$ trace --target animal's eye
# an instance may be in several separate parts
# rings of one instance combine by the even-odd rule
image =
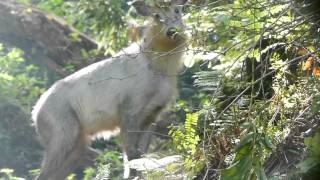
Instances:
[[[157,13],[155,13],[154,16],[156,19],[160,19],[160,15]]]
[[[174,12],[178,14],[180,12],[178,8],[175,8]]]

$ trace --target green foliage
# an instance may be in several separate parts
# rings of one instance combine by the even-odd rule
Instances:
[[[58,15],[62,17],[66,15],[67,15],[67,13],[66,9],[68,8],[67,4],[64,3],[64,0],[39,0],[39,2],[38,2],[40,7],[45,10],[54,12]]]
[[[195,154],[197,145],[199,141],[199,137],[196,132],[196,130],[198,119],[199,114],[197,113],[196,113],[187,114],[187,116],[186,121],[184,127],[179,127],[179,129],[174,131],[170,131],[172,132],[170,133],[173,138],[173,142],[177,145],[177,149],[182,151],[186,151],[187,153],[191,155]]]
[[[87,168],[84,170],[84,174],[85,174],[83,178],[83,180],[91,180],[92,178],[93,176],[94,178],[95,170],[94,168]]]
[[[73,1],[63,0],[41,0],[36,4],[41,8],[53,12],[58,15],[65,18],[70,24],[74,26],[81,31],[87,34],[96,39],[99,44],[99,47],[104,49],[107,51],[104,53],[113,55],[127,44],[127,27],[125,21],[128,11],[129,7],[126,0],[109,1],[101,0],[90,1],[86,0]],[[76,34],[70,34],[75,40],[77,39]]]
[[[10,169],[0,169],[0,180],[25,180],[25,179],[20,177],[16,177],[14,174],[14,170]]]
[[[250,132],[242,138],[240,142],[235,148],[235,157],[231,165],[227,169],[222,170],[221,175],[221,180],[233,180],[250,179],[254,177],[260,180],[265,180],[267,179],[266,175],[262,166],[263,164],[263,157],[267,148],[271,150],[275,148],[270,139],[267,135],[262,132],[255,132],[252,128],[256,127],[254,125],[248,122],[248,123],[243,124],[244,129]]]
[[[75,177],[76,179],[76,174],[73,173],[69,175],[66,179],[67,180],[76,180]]]
[[[27,111],[30,110],[24,108],[30,108],[35,100],[38,96],[43,90],[41,87],[43,83],[37,76],[37,69],[34,65],[28,64],[23,57],[23,52],[16,48],[9,49],[5,49],[3,45],[0,44],[0,85],[1,83],[0,90],[0,98],[4,98],[11,103],[16,105]]]
[[[87,167],[83,172],[83,176],[81,179],[85,180],[98,179],[96,180],[104,179],[108,179],[111,177],[116,180],[118,179],[122,179],[123,175],[123,166],[121,158],[120,159],[121,155],[118,151],[109,151],[109,150],[100,156],[99,156],[97,160],[97,168]],[[70,174],[67,179],[68,180],[75,180],[80,178],[76,175],[78,174]]]
[[[23,52],[19,49],[6,47],[0,44],[0,112],[1,116],[0,127],[0,150],[1,154],[0,163],[0,168],[5,167],[15,168],[16,172],[20,174],[22,172],[26,173],[27,168],[34,168],[36,164],[35,164],[29,160],[40,160],[40,151],[39,147],[33,138],[34,132],[30,125],[29,116],[31,108],[35,101],[43,90],[42,88],[44,83],[38,76],[38,69],[28,61],[23,58]]]
[[[78,16],[83,20],[75,22],[76,27],[91,27],[85,30],[86,31],[92,32],[94,37],[96,37],[101,47],[103,47],[108,50],[106,53],[114,54],[122,47],[127,44],[126,37],[126,27],[124,21],[126,13],[126,10],[128,10],[128,6],[126,5],[126,1],[122,0],[116,1],[106,1],[102,0],[89,2],[85,0],[81,0],[73,4],[70,6],[74,7],[73,12],[78,14]]]
[[[308,148],[310,152],[309,156],[302,162],[297,165],[297,167],[300,171],[302,173],[306,173],[311,169],[315,167],[320,164],[320,148],[319,150],[320,144],[320,132],[318,132],[312,137],[305,138],[304,142],[305,144]]]
[[[122,172],[123,167],[122,160],[120,157],[121,157],[121,153],[118,151],[108,151],[103,154],[103,155],[98,158],[98,162],[101,163],[107,163],[111,165],[110,168],[114,169],[113,172],[114,174],[111,175],[119,174],[121,170]]]
[[[107,150],[103,155],[99,156],[97,160],[98,162],[98,166],[97,170],[94,171],[93,169],[87,170],[85,171],[86,173],[85,177],[88,179],[92,179],[94,176],[96,180],[97,179],[107,179],[110,177],[112,177],[114,179],[121,179],[123,176],[123,163],[121,157],[121,155],[119,151],[115,151]]]
[[[189,56],[201,62],[204,68],[195,74],[195,86],[199,87],[202,91],[211,95],[205,102],[210,102],[199,109],[204,115],[199,117],[198,131],[204,135],[200,137],[201,147],[197,147],[197,151],[203,151],[207,165],[206,173],[213,169],[222,169],[220,179],[267,179],[264,167],[266,159],[274,152],[276,145],[282,142],[294,132],[299,123],[303,124],[308,119],[319,112],[319,101],[318,62],[313,64],[313,72],[303,72],[303,62],[309,57],[306,52],[314,52],[319,46],[319,36],[313,32],[313,26],[309,21],[310,17],[316,14],[310,13],[305,16],[295,12],[300,5],[286,1],[271,1],[262,0],[250,1],[237,0],[233,1],[213,1],[204,7],[190,6],[187,23],[191,30],[192,38],[189,45]],[[175,142],[176,146],[181,149],[183,142]],[[175,136],[183,139],[181,133]],[[319,52],[313,55],[318,58]],[[306,49],[302,54],[301,49]],[[195,166],[201,162],[195,162]]]
[[[311,106],[311,109],[312,113],[316,114],[317,113],[320,111],[320,95],[319,93],[315,93]]]
[[[40,169],[31,169],[33,170],[29,170],[28,175],[29,178],[31,179],[35,179],[40,173]]]
[[[202,164],[199,164],[195,163],[200,159],[195,155],[199,152],[197,152],[197,147],[200,140],[200,138],[197,131],[197,127],[199,116],[199,112],[194,112],[196,113],[188,113],[186,116],[185,126],[180,126],[176,129],[172,129],[169,133],[173,140],[173,142],[176,147],[179,151],[184,153],[186,155],[185,160],[185,164],[186,168],[195,172],[190,173],[190,175],[192,175],[198,171],[202,168]]]

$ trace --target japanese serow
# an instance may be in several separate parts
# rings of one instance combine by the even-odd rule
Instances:
[[[158,1],[151,6],[142,1],[135,1],[131,3],[139,14],[150,17],[150,21],[139,45],[132,45],[125,49],[115,57],[95,63],[84,68],[57,82],[40,97],[32,112],[32,116],[41,143],[44,148],[44,157],[40,174],[36,179],[41,180],[63,180],[79,165],[87,163],[96,157],[99,153],[90,147],[90,140],[101,132],[114,132],[118,129],[123,142],[123,147],[125,166],[124,177],[128,179],[130,172],[127,161],[138,158],[144,153],[147,147],[143,145],[144,133],[150,124],[154,122],[158,115],[177,94],[176,85],[177,76],[182,67],[182,59],[186,41],[182,19],[181,6],[187,0],[172,0],[170,1]]]

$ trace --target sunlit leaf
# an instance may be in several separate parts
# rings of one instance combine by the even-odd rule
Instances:
[[[320,69],[318,65],[315,65],[313,69],[313,76],[316,77],[320,77]]]

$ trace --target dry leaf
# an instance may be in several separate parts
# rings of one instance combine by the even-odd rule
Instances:
[[[314,59],[312,56],[308,58],[304,65],[302,69],[305,71],[307,70],[311,70],[311,65],[312,67]]]
[[[308,52],[306,48],[299,48],[297,52],[298,55],[301,56],[307,54],[307,52]]]
[[[320,77],[320,69],[317,64],[313,69],[313,76],[316,77]]]

